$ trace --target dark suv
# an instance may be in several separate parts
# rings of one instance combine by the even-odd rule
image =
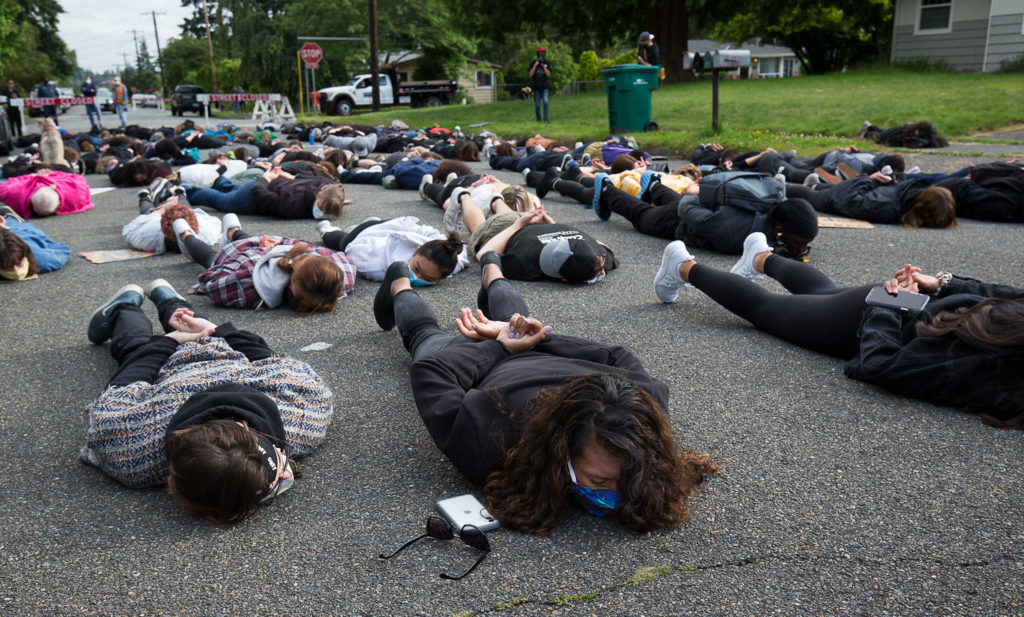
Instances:
[[[171,98],[171,107],[172,115],[183,115],[185,111],[193,111],[201,114],[203,110],[203,104],[197,100],[196,95],[205,92],[203,86],[182,84],[175,87]]]

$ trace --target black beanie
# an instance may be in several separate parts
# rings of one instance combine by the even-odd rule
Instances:
[[[775,223],[782,227],[784,231],[791,233],[804,238],[813,239],[818,233],[818,214],[807,200],[800,198],[791,198],[782,202],[776,209],[773,216]]]

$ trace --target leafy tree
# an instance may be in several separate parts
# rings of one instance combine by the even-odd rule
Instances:
[[[23,92],[46,77],[67,78],[72,75],[75,65],[75,57],[57,33],[58,15],[64,11],[55,0],[22,0],[18,2],[3,0],[0,4],[0,73],[15,80],[22,87]]]
[[[199,67],[207,64],[207,49],[206,42],[189,35],[184,35],[178,38],[171,39],[163,49],[164,78],[168,89],[173,89],[175,85],[182,83],[188,83],[186,78],[189,73]]]
[[[814,1],[808,0],[755,0],[742,4],[742,9],[715,31],[715,36],[725,40],[742,41],[760,35],[790,47],[809,73],[822,73],[839,70],[856,61],[876,58],[887,48],[892,26],[892,0],[867,0],[860,2],[848,2],[841,0]]]
[[[55,76],[64,77],[70,77],[76,65],[76,60],[74,52],[70,51],[57,33],[59,16],[64,10],[56,0],[19,0],[23,19],[37,31],[36,50],[43,52],[49,57],[51,69]]]

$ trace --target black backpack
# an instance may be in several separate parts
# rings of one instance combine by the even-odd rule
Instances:
[[[729,171],[712,174],[704,177],[700,181],[699,202],[712,210],[718,210],[721,206],[726,205],[753,212],[755,217],[752,229],[766,228],[767,222],[778,205],[786,199],[785,184],[764,173],[745,171]]]

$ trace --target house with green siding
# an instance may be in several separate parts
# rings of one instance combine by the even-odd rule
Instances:
[[[895,8],[891,57],[892,62],[926,59],[946,62],[956,71],[992,72],[1024,55],[1024,0],[894,0]]]

